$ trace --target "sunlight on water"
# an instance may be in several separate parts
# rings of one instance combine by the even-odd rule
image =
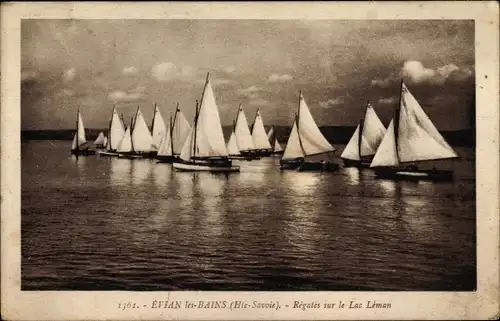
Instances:
[[[147,180],[148,180],[152,170],[152,162],[148,160],[144,160],[140,159],[142,160],[133,160],[132,163],[132,181],[133,185],[142,185],[146,184]]]
[[[359,185],[360,181],[360,174],[361,176],[360,170],[354,167],[348,167],[343,169],[343,172],[347,174],[348,182],[349,185],[353,185],[354,186]]]
[[[171,164],[159,164],[147,159],[124,159],[94,156],[76,158],[69,155],[70,142],[32,142],[22,145],[22,288],[26,290],[87,290],[91,289],[167,291],[180,290],[292,290],[297,291],[380,290],[472,290],[475,285],[475,182],[467,176],[474,164],[463,161],[457,164],[457,180],[448,183],[408,182],[375,179],[373,171],[344,168],[332,173],[285,171],[279,170],[279,156],[239,162],[241,173],[219,174],[174,171]]]
[[[110,178],[112,185],[129,185],[131,177],[132,171],[132,160],[127,159],[112,158],[110,161],[111,167],[110,174]]]

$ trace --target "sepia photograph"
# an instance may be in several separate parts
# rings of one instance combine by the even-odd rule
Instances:
[[[22,227],[22,290],[329,290],[400,290],[475,290],[476,284],[474,117],[475,106],[474,25],[473,20],[371,21],[246,20],[23,20],[21,25]]]
[[[495,120],[490,127],[480,125],[498,113],[498,100],[490,100],[490,108],[480,104],[476,95],[485,95],[483,88],[498,90],[498,56],[479,58],[478,43],[485,40],[475,17],[426,18],[380,17],[367,14],[365,18],[255,15],[234,19],[224,15],[210,17],[193,14],[160,17],[83,17],[70,13],[64,18],[44,14],[18,19],[18,117],[19,209],[18,288],[23,293],[66,293],[67,298],[93,293],[105,295],[113,293],[144,295],[149,299],[121,299],[105,303],[121,313],[111,319],[133,319],[160,308],[164,314],[198,309],[195,319],[224,317],[244,319],[256,310],[255,319],[283,317],[314,319],[314,311],[324,310],[321,319],[340,317],[331,311],[362,311],[361,317],[381,318],[394,309],[405,310],[391,298],[426,293],[475,295],[482,293],[478,226],[487,219],[498,226],[498,203],[480,218],[481,188],[492,185],[479,177],[486,153],[492,154],[490,178],[498,175],[498,136],[487,145],[487,130],[499,127]],[[7,118],[2,114],[2,151],[6,151]],[[352,293],[344,298],[327,299],[318,294]],[[490,231],[493,248],[498,247],[498,231]],[[244,292],[254,299],[228,297]],[[174,294],[198,293],[191,300]],[[490,197],[497,197],[498,186],[490,190]],[[371,295],[356,301],[356,293]],[[217,312],[239,310],[238,315]],[[498,279],[491,291],[498,294]],[[302,293],[290,300],[286,294]],[[2,182],[8,171],[2,166]],[[344,312],[343,319],[357,316]],[[498,5],[487,10],[498,13]],[[2,270],[6,260],[2,252]]]

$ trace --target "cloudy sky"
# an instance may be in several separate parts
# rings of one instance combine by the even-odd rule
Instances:
[[[364,102],[371,100],[384,124],[388,123],[398,95],[399,82],[402,76],[409,88],[441,131],[468,128],[474,89],[474,21],[339,20],[335,21],[300,20],[23,20],[21,28],[22,38],[21,105],[23,129],[65,129],[74,127],[77,107],[81,109],[86,128],[107,128],[113,102],[128,121],[139,105],[150,123],[154,104],[157,103],[165,119],[174,111],[177,101],[189,120],[193,118],[195,101],[200,98],[206,73],[210,73],[223,125],[230,125],[236,114],[239,103],[243,104],[248,119],[252,122],[256,109],[260,109],[265,125],[289,125],[297,108],[298,93],[301,89],[312,113],[319,125],[354,125],[362,114]]]

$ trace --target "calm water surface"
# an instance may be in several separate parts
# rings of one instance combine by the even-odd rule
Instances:
[[[372,171],[342,168],[338,173],[305,173],[279,170],[279,158],[264,158],[258,161],[240,162],[241,173],[223,174],[175,172],[169,164],[157,164],[152,160],[131,160],[94,156],[77,158],[69,154],[71,141],[29,141],[22,144],[22,290],[339,290],[474,290],[476,277],[475,243],[475,175],[472,149],[456,148],[462,159],[453,163],[456,179],[451,183],[402,182],[374,179]]]

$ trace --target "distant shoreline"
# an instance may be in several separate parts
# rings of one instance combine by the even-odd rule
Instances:
[[[72,140],[75,130],[73,129],[66,129],[62,130],[21,130],[21,141],[36,140]],[[450,144],[454,146],[475,147],[475,130],[471,129],[462,129],[464,130],[448,131],[441,131],[441,133],[448,142]],[[329,141],[335,144],[347,144],[353,133],[354,133],[355,127],[343,126],[326,126],[320,128],[322,132]],[[290,131],[290,127],[284,126],[274,126],[278,141],[286,143]],[[90,128],[86,130],[87,138],[91,141],[95,140],[101,131],[107,133],[108,129],[100,129]],[[231,130],[231,126],[223,126],[223,128],[226,139],[229,137]],[[266,130],[269,130],[269,126]]]

